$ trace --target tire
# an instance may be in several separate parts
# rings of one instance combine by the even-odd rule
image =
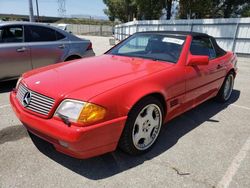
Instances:
[[[230,72],[226,77],[221,88],[220,89],[216,97],[216,100],[219,102],[223,102],[221,103],[227,102],[230,98],[233,90],[234,82],[234,76],[233,72]]]
[[[80,58],[82,57],[78,56],[73,55],[73,56],[68,57],[64,62],[70,61],[78,59],[82,59]]]
[[[164,112],[162,104],[154,97],[150,96],[146,97],[137,103],[131,110],[128,115],[128,118],[125,125],[123,132],[119,141],[119,146],[121,150],[132,155],[136,155],[144,153],[151,149],[155,143],[160,133],[163,122]]]

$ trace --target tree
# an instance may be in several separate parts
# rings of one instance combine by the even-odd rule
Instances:
[[[111,21],[114,21],[115,18],[119,18],[118,19],[123,22],[131,21],[136,13],[136,9],[137,9],[135,5],[134,0],[103,0],[103,1],[107,6],[108,8],[104,10],[104,13],[108,16]]]
[[[241,11],[241,16],[244,17],[250,17],[250,4],[248,4],[244,6]]]
[[[135,0],[135,5],[136,3],[138,13],[137,16],[138,19],[147,19],[145,20],[159,19],[161,17],[162,13],[162,9],[165,8],[165,0]]]
[[[180,8],[180,13],[179,11],[180,18],[184,18],[185,19],[189,17],[190,18],[222,18],[237,17],[243,15],[243,16],[248,14],[247,13],[249,9],[249,0],[180,0],[179,4]]]
[[[179,12],[180,18],[184,19],[191,18],[209,18],[211,15],[212,4],[212,0],[180,0],[179,2],[180,10]]]
[[[104,13],[108,16],[111,21],[114,21],[115,18],[118,18],[120,21],[125,22],[133,20],[133,18],[137,18],[138,20],[145,19],[147,20],[158,19],[162,16],[162,11],[163,9],[167,9],[167,19],[170,19],[171,16],[172,2],[176,0],[103,0],[103,2],[107,5],[107,9],[104,10]]]
[[[227,18],[232,17],[236,17],[241,16],[244,12],[245,11],[249,8],[249,0],[223,0],[225,1],[219,0],[214,1],[219,5],[215,6],[215,11],[213,12],[217,11],[222,12],[222,17]]]
[[[215,17],[224,17],[222,18],[236,17],[241,14],[240,11],[241,7],[249,1],[247,0],[213,0],[213,5],[212,9],[213,9],[212,13],[213,13]]]
[[[166,6],[165,6],[167,11],[167,15],[166,16],[167,20],[171,19],[172,11],[171,13],[172,9],[173,0],[167,0],[166,2]]]

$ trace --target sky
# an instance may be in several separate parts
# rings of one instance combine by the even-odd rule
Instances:
[[[106,18],[107,20],[107,17],[102,10],[106,7],[102,0],[66,0],[66,15],[70,16],[71,15],[87,15],[102,18]],[[0,13],[7,14],[23,14],[28,15],[29,13],[29,3],[28,5],[29,0],[0,0]],[[39,11],[41,16],[58,16],[58,5],[57,0],[38,0],[39,7]],[[36,1],[34,0],[33,1],[34,14],[36,15]]]

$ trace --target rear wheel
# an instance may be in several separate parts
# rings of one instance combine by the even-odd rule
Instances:
[[[217,101],[221,102],[225,102],[229,100],[231,96],[233,90],[234,82],[234,75],[231,71],[226,77],[223,84],[216,97]]]
[[[142,100],[135,105],[129,114],[126,124],[119,142],[119,147],[124,151],[128,153],[133,155],[143,153],[149,150],[153,145],[156,141],[159,135],[163,121],[163,109],[162,105],[156,98],[152,97],[147,97]]]

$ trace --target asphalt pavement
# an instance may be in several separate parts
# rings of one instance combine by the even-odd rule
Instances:
[[[167,123],[163,129],[158,141],[154,148],[145,155],[137,156],[130,156],[119,150],[114,152],[97,157],[85,160],[80,160],[69,157],[57,152],[47,143],[39,139],[31,140],[26,131],[12,111],[9,102],[9,93],[15,85],[15,81],[0,83],[0,188],[21,187],[104,187],[112,188],[123,187],[160,187],[178,188],[182,187],[199,188],[213,188],[217,187],[234,188],[250,188],[250,182],[249,174],[250,166],[250,58],[239,58],[238,65],[239,69],[231,99],[225,104],[216,103],[212,100],[208,101]],[[94,49],[98,55],[109,49],[108,38],[100,37],[86,37],[92,40]]]

